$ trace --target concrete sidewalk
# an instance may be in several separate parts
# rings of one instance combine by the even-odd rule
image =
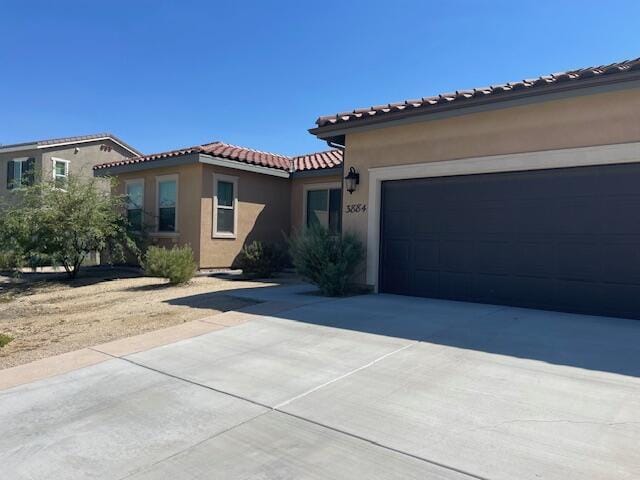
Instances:
[[[251,307],[253,311],[231,312],[213,317],[216,329],[159,346],[141,340],[97,348],[108,360],[52,377],[0,391],[0,456],[4,474],[13,479],[55,478],[156,479],[250,478],[279,479],[425,478],[434,479],[633,479],[640,469],[640,343],[640,322],[382,295],[327,300],[296,288],[259,289],[267,303]]]

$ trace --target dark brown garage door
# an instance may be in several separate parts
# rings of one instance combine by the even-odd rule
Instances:
[[[383,182],[380,285],[383,292],[419,296],[512,305],[567,311],[640,318],[640,165],[630,164],[510,173],[474,175]]]

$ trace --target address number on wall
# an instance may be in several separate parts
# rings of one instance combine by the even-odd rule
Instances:
[[[356,203],[358,204],[352,204],[346,205],[346,208],[345,213],[363,213],[367,211],[367,207],[366,204]]]

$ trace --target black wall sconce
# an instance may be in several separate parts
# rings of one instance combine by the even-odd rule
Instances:
[[[345,176],[345,180],[346,190],[351,194],[357,189],[357,185],[359,185],[359,173],[353,168],[355,167],[350,167],[348,174]]]

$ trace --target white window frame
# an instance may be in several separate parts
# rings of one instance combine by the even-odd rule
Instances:
[[[213,173],[213,211],[212,216],[213,220],[212,229],[212,238],[216,238],[233,239],[237,238],[238,224],[238,177],[225,175],[221,174]],[[232,207],[228,207],[220,206],[220,208],[232,208],[234,213],[234,223],[233,232],[221,232],[217,230],[218,210],[218,182],[220,181],[228,182],[233,184],[233,203]]]
[[[19,158],[14,158],[8,161],[14,162],[14,166],[13,168],[14,172],[13,185],[11,190],[15,190],[18,189],[23,188],[22,182],[23,168],[24,163],[26,163],[31,157],[17,157]],[[16,166],[15,165],[16,163],[20,163],[20,169],[19,184],[15,182],[15,170]]]
[[[305,229],[307,228],[307,206],[308,192],[311,191],[325,190],[329,191],[330,190],[337,189],[342,190],[342,186],[341,182],[333,182],[329,183],[305,184],[303,187],[303,198],[302,221],[302,228]],[[330,193],[328,200],[329,202]],[[342,211],[342,205],[341,208]]]
[[[59,178],[63,178],[68,181],[69,173],[69,169],[70,161],[68,160],[56,157],[51,157],[52,163],[52,177],[54,181],[54,182]],[[57,162],[61,162],[65,164],[65,172],[64,177],[56,175],[56,164]]]
[[[129,185],[133,185],[140,184],[142,187],[142,207],[141,205],[142,213],[142,225],[139,226],[142,228],[144,224],[144,217],[145,217],[144,213],[145,209],[144,210],[145,200],[145,185],[144,178],[138,178],[136,179],[125,180],[125,188],[124,193],[128,198],[128,189]],[[130,210],[128,201],[127,199],[126,210]],[[133,232],[139,233],[141,230],[133,230]]]
[[[175,236],[179,235],[179,174],[166,175],[156,176],[156,183],[155,202],[156,206],[155,211],[155,236]],[[176,184],[175,220],[175,231],[159,231],[159,212],[160,208],[159,201],[159,183],[166,181],[171,181],[173,180]]]

